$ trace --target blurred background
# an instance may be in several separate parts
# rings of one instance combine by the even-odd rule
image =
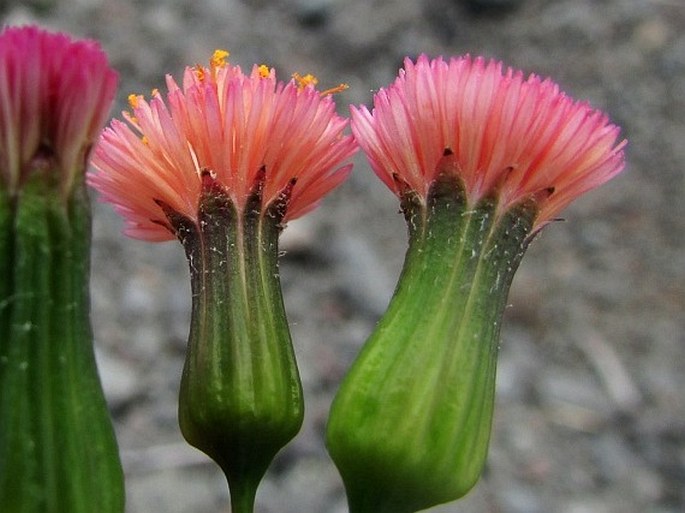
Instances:
[[[346,81],[351,88],[335,97],[343,114],[349,104],[369,103],[374,91],[392,81],[404,56],[473,54],[497,58],[514,67],[554,78],[569,94],[607,112],[629,141],[627,169],[619,178],[580,199],[564,212],[565,221],[548,226],[529,249],[513,284],[501,341],[496,410],[489,461],[482,480],[464,500],[432,510],[443,513],[675,513],[685,511],[685,100],[685,0],[379,0],[0,0],[2,24],[34,24],[100,40],[122,78],[114,115],[118,116],[129,93],[146,93],[162,85],[165,72],[179,76],[185,64],[205,63],[215,48],[229,48],[233,64],[267,63],[284,79],[296,71],[318,75],[322,89]],[[360,155],[353,176],[314,213],[289,225],[283,236],[282,282],[307,401],[303,432],[278,456],[258,494],[258,513],[344,513],[347,509],[341,482],[324,449],[322,437],[329,405],[338,383],[387,304],[403,261],[407,233],[395,197],[380,184]],[[216,467],[182,440],[176,420],[176,402],[190,311],[189,283],[183,250],[178,243],[150,244],[121,237],[122,223],[107,205],[94,204],[92,307],[100,370],[115,421],[127,480],[129,513],[228,513],[227,486]]]

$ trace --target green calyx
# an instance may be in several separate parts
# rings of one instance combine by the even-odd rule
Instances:
[[[278,238],[281,227],[280,222],[289,197],[289,190],[284,191],[276,203],[265,208],[261,204],[261,182],[257,184],[247,206],[239,214],[229,196],[209,174],[205,172],[197,221],[181,217],[160,203],[185,250],[189,261],[193,299],[191,325],[179,401],[179,417],[182,432],[189,443],[207,454],[218,463],[226,475],[231,493],[232,511],[239,513],[252,511],[257,486],[277,452],[299,432],[303,418],[303,397],[281,293],[278,269]]]
[[[410,190],[404,195],[402,205],[409,228],[410,241],[403,269],[390,305],[348,373],[332,405],[327,430],[327,447],[343,478],[352,513],[408,513],[460,498],[477,482],[486,458],[492,419],[500,325],[510,284],[528,243],[537,209],[532,200],[496,217],[496,202],[488,199],[468,208],[462,183],[456,178],[441,174],[434,183],[424,204]]]
[[[0,510],[4,513],[91,513],[94,509],[106,513],[121,513],[124,509],[123,476],[112,426],[96,368],[89,314],[90,211],[85,186],[82,182],[76,183],[66,200],[53,185],[49,174],[37,173],[28,180],[13,198],[0,191],[0,348]]]

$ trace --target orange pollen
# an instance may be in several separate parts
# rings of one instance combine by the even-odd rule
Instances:
[[[210,60],[210,67],[213,69],[222,67],[226,66],[227,62],[227,58],[228,58],[230,54],[228,51],[221,49],[216,49],[213,54]]]
[[[204,81],[206,77],[206,72],[205,68],[201,65],[200,64],[196,64],[194,68],[194,70],[195,74],[200,82]]]
[[[325,96],[339,93],[348,89],[349,85],[344,83],[338,84],[340,85],[325,90],[320,93],[320,96]]]
[[[136,109],[139,103],[140,95],[132,94],[131,93],[128,97],[128,102],[130,106],[132,109]]]
[[[155,88],[151,90],[151,96],[155,97],[159,96],[159,89]]]
[[[299,90],[302,90],[309,86],[315,87],[318,83],[318,79],[312,74],[307,74],[303,76],[296,72],[297,73],[293,73],[292,77],[297,83]]]
[[[260,77],[262,78],[266,78],[270,77],[271,69],[267,66],[263,64],[258,67],[258,72]]]
[[[141,139],[141,141],[144,145],[149,146],[149,141],[147,137],[146,136],[142,136]]]

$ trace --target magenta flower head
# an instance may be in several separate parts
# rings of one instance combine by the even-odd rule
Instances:
[[[256,488],[273,457],[299,430],[303,415],[303,398],[280,289],[278,269],[278,236],[285,223],[313,209],[325,195],[347,178],[352,166],[343,162],[357,150],[353,136],[342,134],[348,122],[336,114],[330,91],[318,92],[313,76],[296,77],[286,83],[277,81],[274,69],[255,65],[248,74],[226,61],[228,53],[217,49],[208,66],[186,67],[181,87],[168,76],[166,98],[156,90],[149,101],[136,94],[129,97],[132,113],[124,113],[125,122],[115,120],[104,132],[96,150],[90,184],[124,217],[128,236],[154,241],[179,238],[188,256],[193,296],[193,306],[188,348],[181,384],[179,414],[181,429],[188,442],[207,453],[222,467],[229,483],[233,512],[242,513],[252,511]]]
[[[108,116],[117,86],[117,75],[110,67],[106,55],[95,41],[87,40],[74,41],[66,34],[49,32],[30,26],[6,28],[0,35],[0,185],[10,196],[14,196],[23,183],[38,169],[50,168],[63,196],[68,194],[78,174],[83,172],[89,152]]]
[[[511,281],[532,236],[577,196],[604,183],[623,170],[625,141],[618,141],[619,130],[606,115],[566,96],[554,82],[503,67],[502,63],[467,57],[447,59],[420,56],[415,63],[408,58],[394,83],[375,94],[373,110],[352,107],[352,131],[380,179],[399,197],[409,229],[409,244],[404,267],[390,305],[346,377],[332,406],[327,433],[327,446],[345,481],[351,512],[411,512],[459,498],[475,484],[485,461],[491,426],[500,325]]]
[[[279,222],[285,223],[313,209],[327,193],[344,181],[353,166],[343,163],[357,148],[352,137],[342,133],[348,121],[337,115],[332,95],[317,91],[311,76],[283,82],[277,81],[275,71],[265,66],[254,66],[249,75],[226,61],[227,51],[216,50],[209,68],[200,66],[186,68],[181,87],[168,75],[166,103],[162,94],[155,89],[149,102],[139,95],[129,96],[132,113],[123,113],[127,123],[116,120],[104,131],[93,160],[94,170],[88,182],[99,191],[103,200],[111,203],[126,221],[126,233],[132,237],[149,240],[168,240],[177,237],[177,229],[168,218],[168,213],[173,212],[197,223],[200,198],[208,181],[227,196],[239,216],[244,216],[257,193],[265,212],[269,207],[279,210]]]
[[[430,60],[423,54],[415,63],[407,58],[396,82],[375,94],[373,113],[365,107],[352,108],[352,130],[380,179],[399,197],[410,190],[425,204],[431,187],[438,175],[450,176],[462,181],[468,205],[475,205],[487,198],[496,199],[495,215],[500,216],[516,205],[534,198],[538,206],[534,224],[537,228],[552,219],[575,198],[609,180],[623,169],[625,140],[618,142],[619,128],[609,122],[605,114],[567,96],[550,80],[531,75],[526,79],[521,71],[505,68],[500,62],[468,57]]]
[[[90,207],[85,182],[87,159],[113,101],[118,77],[97,43],[31,27],[5,28],[0,34],[0,511],[35,513],[51,512],[90,513],[94,508],[103,513],[122,513],[124,508],[123,476],[114,433],[96,368],[89,314]]]

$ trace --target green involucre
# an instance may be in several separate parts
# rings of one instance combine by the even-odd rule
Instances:
[[[409,227],[410,238],[405,263],[391,303],[347,375],[333,403],[327,429],[327,447],[344,480],[351,513],[408,513],[460,498],[477,482],[486,458],[491,427],[500,326],[510,284],[527,244],[536,211],[534,204],[520,205],[496,219],[494,202],[487,200],[467,209],[463,188],[456,179],[441,176],[433,185],[426,205],[407,193],[402,204]]]
[[[76,185],[66,202],[43,177],[37,175],[23,187],[16,198],[0,197],[0,399],[0,510],[4,513],[90,513],[95,510],[107,513],[121,513],[124,509],[123,477],[117,446],[95,363],[89,314],[90,215],[87,197],[83,183]]]
[[[182,432],[189,443],[206,453],[220,465],[226,475],[231,493],[232,510],[236,513],[252,512],[257,487],[277,452],[296,435],[302,424],[304,408],[302,391],[282,298],[278,270],[278,240],[281,216],[279,204],[263,211],[258,191],[242,214],[238,213],[227,194],[205,175],[205,188],[201,198],[197,223],[167,210],[167,215],[185,249],[189,262],[193,299],[191,324],[186,359],[181,382],[179,416]]]

